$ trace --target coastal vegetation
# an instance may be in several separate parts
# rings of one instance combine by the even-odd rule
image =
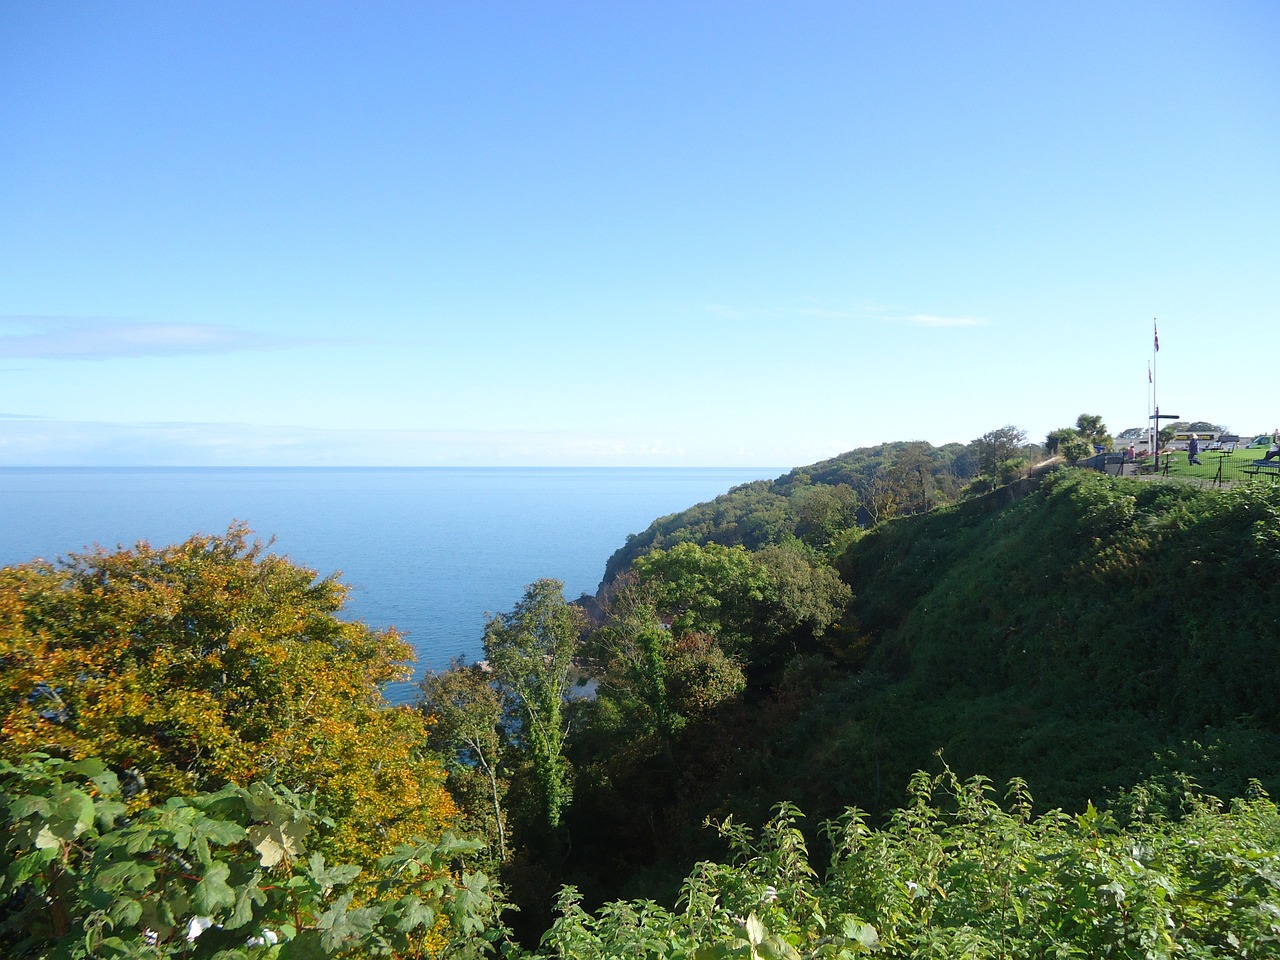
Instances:
[[[485,660],[427,676],[416,709],[382,703],[379,686],[401,675],[408,651],[398,637],[341,619],[342,585],[272,555],[241,527],[173,547],[101,552],[0,570],[3,833],[0,943],[10,956],[323,957],[521,955],[556,957],[1151,957],[1274,956],[1280,948],[1280,814],[1270,796],[1280,785],[1280,592],[1280,491],[1265,479],[1221,488],[1067,468],[1030,470],[1055,443],[1060,453],[1111,441],[1101,418],[1084,415],[1037,446],[1010,425],[965,444],[885,443],[737,488],[633,535],[609,561],[599,595],[570,604],[559,581],[540,580],[484,630]]]

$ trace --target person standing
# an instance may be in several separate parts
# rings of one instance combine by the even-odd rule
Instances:
[[[1197,435],[1192,433],[1188,441],[1188,460],[1189,464],[1194,464],[1198,465],[1202,462],[1198,459],[1199,447],[1199,441]]]
[[[1273,431],[1271,446],[1264,457],[1263,462],[1269,461],[1280,455],[1280,430]]]

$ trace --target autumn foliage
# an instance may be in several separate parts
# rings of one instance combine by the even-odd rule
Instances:
[[[410,649],[393,631],[376,631],[339,617],[347,590],[334,576],[326,577],[270,553],[239,524],[221,536],[195,536],[178,546],[99,549],[52,563],[39,561],[0,571],[0,754],[14,760],[33,750],[76,760],[99,756],[121,773],[131,807],[138,808],[192,792],[264,780],[304,793],[314,791],[318,812],[335,824],[324,845],[329,856],[358,862],[381,855],[413,836],[434,836],[456,815],[436,759],[423,751],[426,720],[416,711],[388,707],[379,686],[406,676]]]

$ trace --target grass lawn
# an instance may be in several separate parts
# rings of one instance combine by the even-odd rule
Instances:
[[[1256,478],[1244,472],[1254,461],[1262,459],[1267,452],[1265,448],[1238,448],[1233,452],[1225,454],[1219,451],[1202,451],[1199,455],[1201,465],[1190,465],[1185,450],[1160,455],[1160,475],[1166,475],[1165,464],[1169,459],[1167,476],[1211,481],[1217,478],[1220,464],[1222,469],[1222,479],[1226,481],[1251,480],[1257,479],[1268,483],[1272,478],[1264,477]],[[1151,462],[1149,457],[1145,462]]]

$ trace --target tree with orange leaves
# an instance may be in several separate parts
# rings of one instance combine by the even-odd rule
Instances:
[[[317,812],[335,825],[321,845],[329,858],[368,863],[412,837],[437,836],[456,814],[439,761],[424,749],[426,722],[418,711],[388,706],[380,691],[385,682],[406,678],[410,650],[397,634],[340,618],[347,589],[335,576],[323,577],[270,552],[241,525],[234,525],[222,536],[196,536],[176,546],[99,549],[52,563],[41,561],[0,569],[0,755],[14,760],[35,750],[73,760],[99,756],[122,775],[130,805],[137,808],[193,792],[265,780],[315,796]]]

